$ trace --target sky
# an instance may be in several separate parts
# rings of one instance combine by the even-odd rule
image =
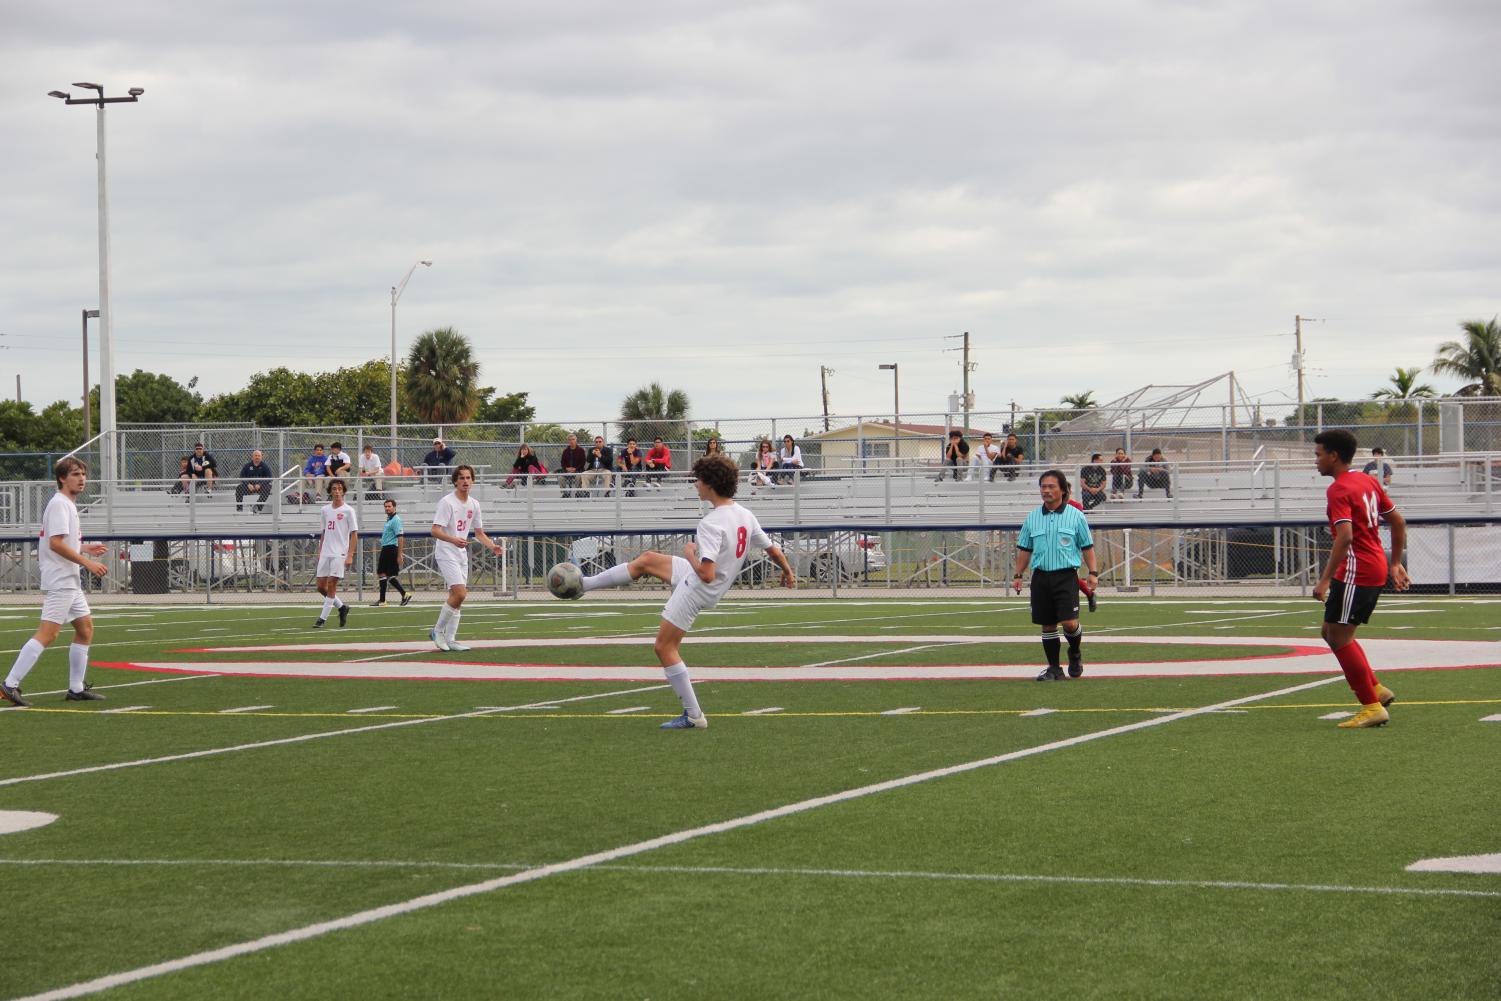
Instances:
[[[1293,316],[1304,315],[1307,396],[1367,397],[1399,366],[1426,366],[1463,321],[1501,313],[1501,4],[1488,0],[1223,0],[1061,0],[1043,5],[966,0],[750,3],[698,0],[515,2],[349,0],[7,5],[0,49],[0,391],[42,404],[81,396],[80,310],[98,301],[95,110],[46,97],[78,80],[102,83],[111,96],[142,86],[142,100],[106,112],[116,369],[164,372],[212,397],[278,364],[316,372],[390,355],[392,287],[422,258],[396,309],[399,352],[422,330],[451,325],[474,343],[484,385],[529,394],[541,420],[570,423],[614,417],[624,396],[652,380],[688,392],[696,419],[817,415],[824,367],[833,415],[905,413],[942,412],[962,381],[959,334],[969,331],[977,410],[1043,406],[1087,389],[1104,402],[1148,384],[1192,384],[1233,370],[1247,395],[1274,404],[1295,398]],[[1461,383],[1429,374],[1439,391]]]

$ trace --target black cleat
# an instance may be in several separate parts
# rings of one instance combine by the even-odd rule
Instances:
[[[412,597],[411,593],[407,593],[402,596],[400,602],[400,606],[405,607],[411,601]]]
[[[322,628],[325,624],[326,619],[319,617],[315,622],[311,628]]]
[[[106,697],[93,691],[91,684],[85,684],[85,688],[82,691],[76,692],[69,690],[65,697],[65,701],[104,701]]]
[[[1059,668],[1047,667],[1035,677],[1035,681],[1063,681],[1067,680],[1062,670]]]
[[[1068,673],[1068,677],[1077,679],[1082,676],[1084,671],[1081,652],[1069,650]]]
[[[0,683],[0,697],[20,708],[30,707],[31,703],[23,697],[19,685],[15,687],[11,687]]]
[[[345,626],[347,621],[350,606],[346,603],[338,608],[338,623],[341,628]]]

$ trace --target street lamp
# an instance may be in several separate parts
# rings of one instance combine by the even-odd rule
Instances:
[[[878,369],[883,370],[891,370],[893,374],[893,400],[894,416],[893,429],[896,436],[893,449],[894,457],[900,458],[900,444],[901,440],[899,426],[900,422],[899,415],[899,370],[897,362],[892,364],[879,364]]]
[[[75,82],[73,86],[94,92],[94,96],[74,99],[68,92],[53,90],[47,95],[61,100],[68,105],[93,105],[96,109],[96,145],[98,205],[99,307],[97,313],[99,321],[101,384],[101,405],[100,478],[107,482],[117,480],[119,473],[116,462],[116,404],[114,380],[114,356],[109,291],[110,278],[109,263],[110,244],[106,174],[106,150],[105,105],[116,103],[136,103],[144,92],[142,88],[130,88],[125,97],[105,97],[102,85],[86,82]]]
[[[97,309],[82,309],[82,350],[83,372],[83,433],[85,441],[93,437],[89,434],[91,427],[91,410],[88,355],[88,319],[93,318],[98,318],[101,312]]]
[[[397,378],[396,327],[396,308],[400,297],[418,265],[432,267],[432,260],[420,260],[411,266],[399,284],[391,288],[391,351],[390,374],[390,425],[391,447],[393,459],[395,454],[397,438]]]

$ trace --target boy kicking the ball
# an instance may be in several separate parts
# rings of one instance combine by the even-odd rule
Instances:
[[[655,643],[655,653],[683,707],[683,714],[660,727],[664,729],[703,729],[709,726],[696,698],[688,670],[681,657],[679,646],[700,612],[715,606],[737,578],[751,548],[763,549],[782,571],[782,586],[795,587],[793,570],[780,548],[766,534],[753,513],[733,500],[739,480],[739,468],[726,456],[713,454],[700,458],[691,468],[699,498],[713,506],[697,525],[695,541],[685,544],[682,557],[648,550],[629,562],[583,579],[584,592],[599,588],[626,586],[643,576],[652,576],[675,586],[664,608]]]

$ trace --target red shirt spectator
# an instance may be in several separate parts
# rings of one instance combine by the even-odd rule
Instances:
[[[645,472],[662,472],[671,470],[671,452],[660,437],[654,439],[653,445],[646,455],[644,462]]]

